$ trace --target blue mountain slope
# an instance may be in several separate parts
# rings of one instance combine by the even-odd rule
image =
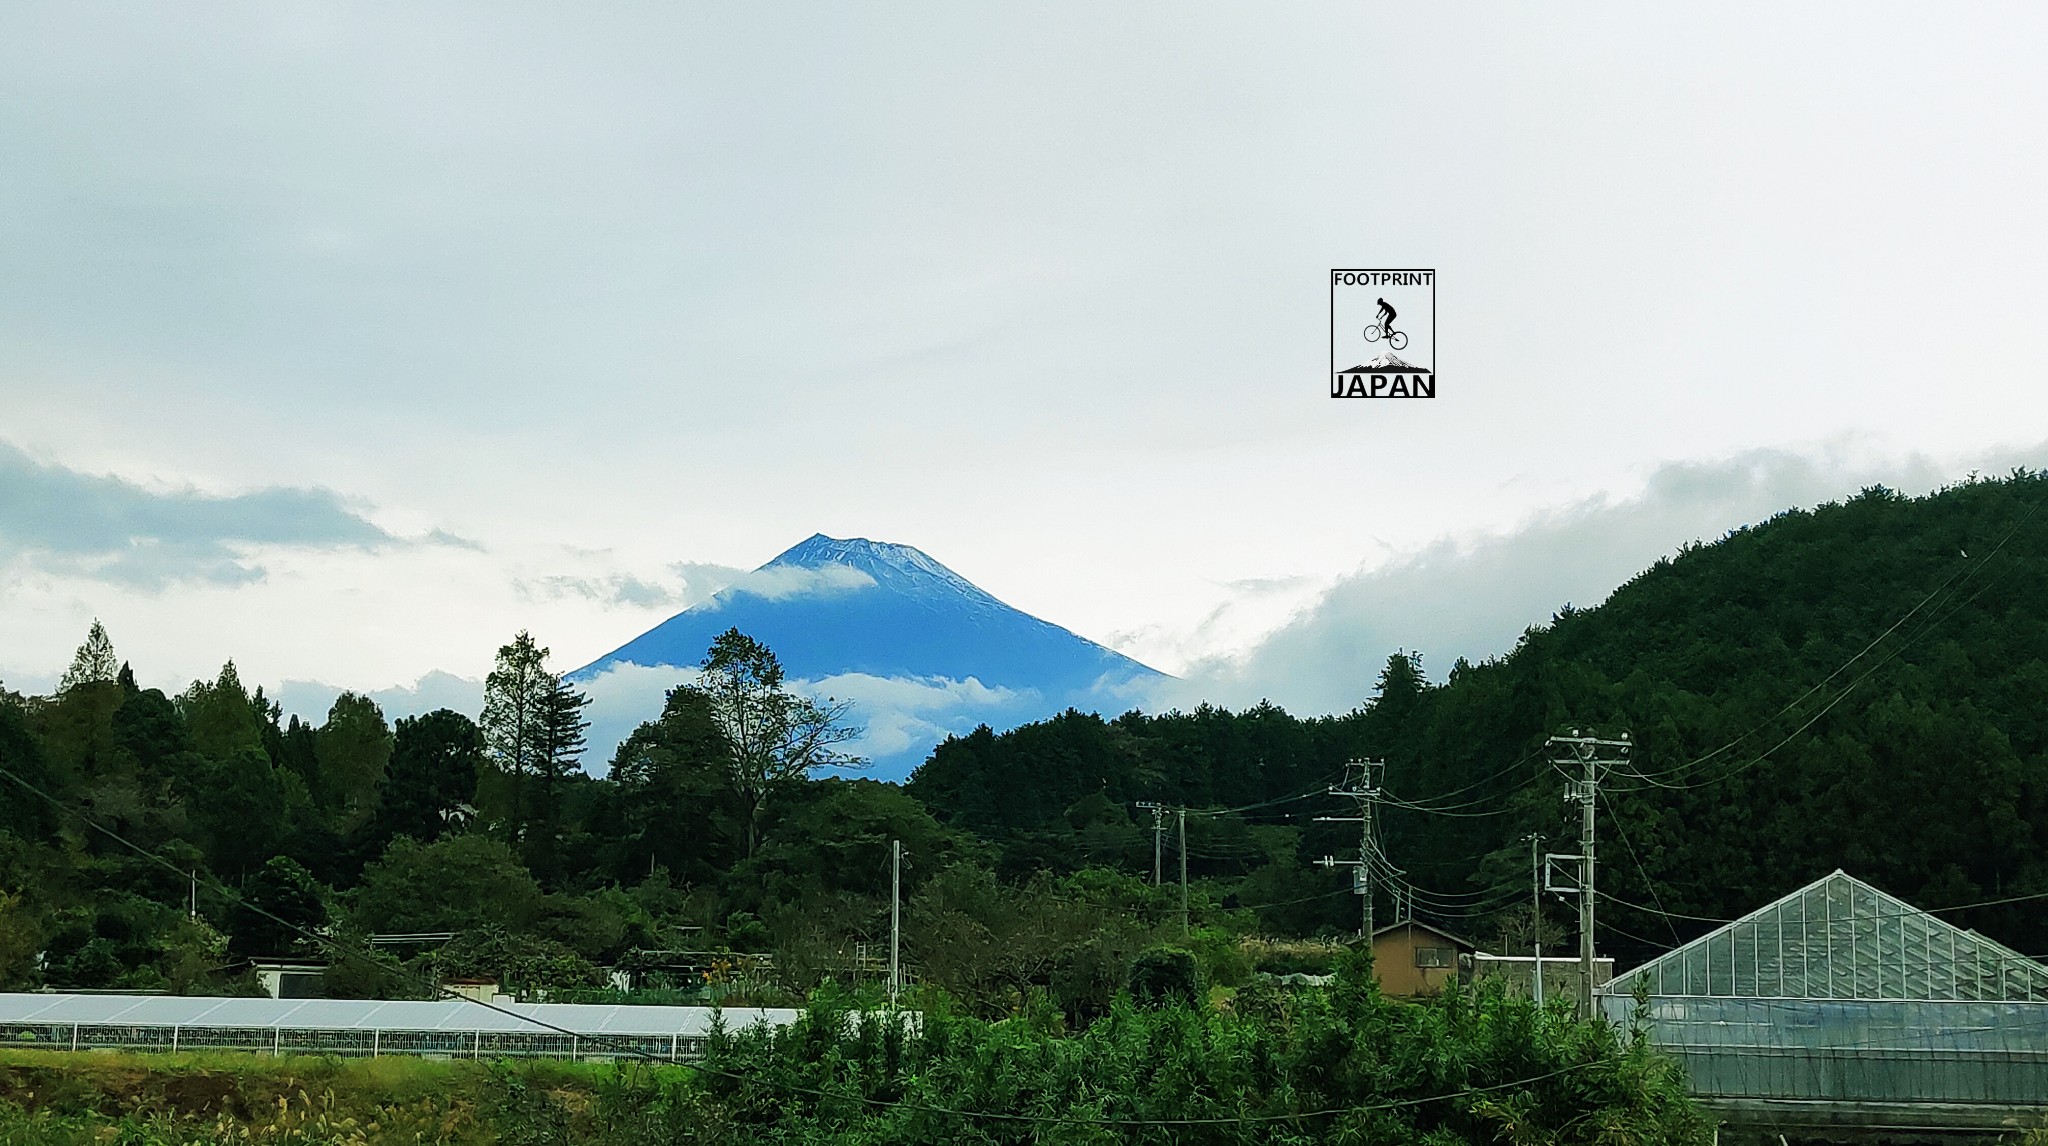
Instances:
[[[710,600],[686,610],[570,675],[584,681],[618,665],[696,667],[717,635],[734,626],[770,646],[792,678],[815,680],[853,672],[888,679],[979,680],[984,686],[1034,694],[1054,710],[1140,679],[1159,677],[1154,669],[1007,605],[913,547],[861,539],[835,539],[818,534],[793,547]]]

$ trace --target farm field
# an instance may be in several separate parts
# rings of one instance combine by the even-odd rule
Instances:
[[[307,1146],[378,1146],[401,1143],[546,1143],[590,1140],[601,1093],[621,1077],[610,1066],[558,1063],[499,1064],[402,1058],[354,1059],[272,1057],[243,1054],[154,1054],[0,1050],[0,1144],[29,1146],[113,1143],[159,1146],[230,1142],[292,1143]]]

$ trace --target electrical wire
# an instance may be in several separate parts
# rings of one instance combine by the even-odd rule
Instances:
[[[1328,786],[1342,776],[1342,770],[1328,774],[1315,788],[1296,794],[1241,806],[1216,809],[1182,809],[1190,816],[1212,817],[1235,814],[1299,801],[1327,794]]]
[[[1488,916],[1501,905],[1519,899],[1521,889],[1505,886],[1469,893],[1440,893],[1418,887],[1406,878],[1406,874],[1395,868],[1375,851],[1370,860],[1373,872],[1400,889],[1410,901],[1450,914],[1473,918]]]
[[[1955,606],[1924,623],[1884,657],[1851,681],[1833,700],[1772,747],[1719,776],[1691,783],[1662,783],[1659,778],[1679,774],[1702,765],[1738,745],[1808,700],[1882,643],[1931,602],[1953,588],[1958,591],[1987,567],[2042,507],[2038,501],[2010,528],[1988,554],[1966,567],[1955,570],[1894,623],[1828,675],[1778,711],[1733,740],[1706,755],[1668,769],[1646,773],[1639,770],[1623,770],[1622,775],[1660,788],[1689,789],[1720,783],[1762,762],[1827,714],[1862,683],[1925,634],[1983,595],[2005,576],[2004,572]]]
[[[1933,908],[1921,908],[1910,905],[1903,911],[1883,911],[1872,913],[1860,913],[1855,916],[1857,920],[1872,919],[1909,918],[1917,914],[1936,915],[2016,903],[2048,900],[2048,892],[2038,892]],[[1709,917],[1666,911],[1622,899],[1597,888],[1595,894],[1599,897],[1642,912],[1665,915],[1672,919],[1721,924],[1733,923],[1741,920],[1718,917]]]
[[[1662,911],[1661,899],[1656,888],[1656,882],[1652,879],[1621,825],[1623,818],[1618,813],[1610,816],[1618,838],[1620,838],[1643,879],[1645,885],[1650,891],[1653,900]],[[1667,916],[1664,920],[1670,930],[1674,944],[1681,942],[1674,922]],[[1609,812],[1615,812],[1609,799]]]
[[[1495,798],[1504,798],[1528,784],[1527,780],[1497,797],[1488,797],[1456,804],[1444,804],[1440,802],[1476,789],[1518,769],[1542,753],[1543,747],[1537,746],[1515,761],[1487,775],[1452,790],[1431,796],[1399,801],[1400,805],[1414,811],[1442,814],[1451,814],[1454,810],[1478,806]]]

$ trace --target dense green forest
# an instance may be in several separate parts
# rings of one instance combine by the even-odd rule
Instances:
[[[1562,608],[1503,656],[1428,679],[1422,654],[1395,655],[1344,716],[1301,719],[1271,706],[1102,717],[1073,711],[1010,731],[950,738],[900,787],[847,771],[845,713],[786,688],[771,652],[733,632],[708,651],[704,681],[677,689],[595,777],[585,769],[581,699],[523,632],[499,651],[481,721],[447,710],[391,721],[366,697],[344,693],[318,725],[287,717],[232,666],[173,692],[145,686],[96,624],[54,695],[0,697],[0,986],[249,990],[251,957],[325,955],[334,994],[417,993],[421,975],[491,974],[528,989],[601,992],[600,966],[628,967],[695,998],[795,999],[822,981],[868,976],[887,936],[890,841],[905,844],[906,954],[919,973],[978,1015],[1007,1014],[1043,996],[1072,1018],[1107,1013],[1140,953],[1165,941],[1195,950],[1214,983],[1309,957],[1281,941],[1354,932],[1359,912],[1346,875],[1313,861],[1356,851],[1356,828],[1314,820],[1345,810],[1322,792],[1355,756],[1387,760],[1379,918],[1407,911],[1494,947],[1529,935],[1527,832],[1544,832],[1563,851],[1576,831],[1545,738],[1575,727],[1634,738],[1635,749],[1602,789],[1600,947],[1628,964],[1838,866],[1931,909],[2048,891],[2048,591],[2041,574],[2048,476],[2021,473],[1910,499],[1880,488],[1812,511],[1793,511],[1659,562],[1593,609]],[[1947,916],[2029,952],[2048,952],[2048,918],[2022,904],[1968,909]],[[1153,822],[1139,800],[1186,808],[1190,914],[1182,923],[1177,833],[1165,837],[1166,887],[1152,886]],[[454,932],[454,941],[369,955],[365,936]],[[675,971],[688,951],[737,952],[708,973]],[[1544,925],[1566,939],[1563,904]]]

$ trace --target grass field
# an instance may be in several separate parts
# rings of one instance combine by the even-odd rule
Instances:
[[[603,1094],[622,1081],[620,1067],[549,1061],[512,1064],[392,1057],[361,1059],[272,1057],[221,1053],[177,1054],[0,1050],[0,1145],[27,1146],[85,1144],[135,1146],[236,1142],[348,1146],[382,1146],[387,1143],[538,1144],[582,1140]]]

